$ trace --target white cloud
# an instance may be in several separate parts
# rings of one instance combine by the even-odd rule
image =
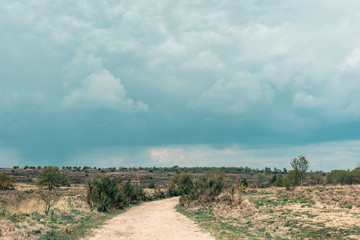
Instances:
[[[343,70],[347,67],[352,67],[356,65],[360,62],[360,48],[355,48],[352,52],[346,59],[344,63],[340,65],[340,69]]]
[[[246,166],[262,169],[265,167],[275,168],[273,167],[291,169],[290,163],[291,159],[300,155],[304,155],[310,162],[310,170],[318,170],[329,171],[333,169],[354,169],[360,162],[360,141],[339,141],[335,142],[326,142],[319,144],[310,144],[297,146],[287,145],[258,145],[255,147],[244,146],[239,144],[232,144],[219,148],[209,145],[202,144],[190,145],[169,145],[161,147],[135,147],[129,148],[119,147],[90,149],[71,158],[65,165],[72,165],[76,162],[77,164],[103,167],[116,166],[136,167],[137,166],[171,166],[175,165],[192,167],[199,166],[214,166],[218,167],[225,166],[245,167]]]
[[[302,92],[298,93],[297,92],[294,96],[293,102],[293,106],[297,108],[301,108],[310,109],[317,108],[321,106],[321,100],[320,100],[309,94]]]
[[[215,112],[236,113],[243,113],[256,104],[264,104],[268,105],[271,104],[274,93],[273,89],[269,85],[265,84],[257,79],[256,75],[251,74],[244,72],[239,72],[231,80],[224,80],[222,79],[215,82],[209,89],[204,92],[199,99],[194,102],[189,102],[189,107],[198,107],[208,109]]]
[[[119,79],[114,77],[109,71],[104,69],[91,74],[81,82],[81,86],[72,90],[69,95],[65,96],[62,105],[65,108],[73,108],[96,109],[111,109],[129,113],[136,112],[146,111],[149,109],[147,105],[141,101],[135,101],[127,97],[127,92]]]
[[[202,51],[197,55],[195,59],[186,62],[180,66],[181,69],[185,69],[187,70],[191,69],[207,71],[220,70],[224,68],[224,65],[217,56],[213,53],[209,51]]]
[[[63,70],[65,78],[64,84],[64,88],[71,87],[72,84],[76,83],[80,80],[78,79],[83,79],[89,75],[93,72],[100,71],[102,68],[102,59],[98,57],[95,57],[94,54],[86,54],[83,52],[78,52],[71,60],[71,61],[63,66]]]
[[[184,159],[184,150],[182,149],[174,148],[163,147],[159,148],[151,148],[149,149],[149,153],[151,157],[151,159],[159,164],[171,163],[172,164],[181,163]]]

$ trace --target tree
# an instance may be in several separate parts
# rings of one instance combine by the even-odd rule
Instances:
[[[323,182],[323,177],[321,173],[317,172],[313,173],[311,175],[311,183],[312,185],[316,185],[323,184],[324,180]]]
[[[297,185],[302,185],[305,178],[306,172],[307,171],[309,167],[309,163],[305,157],[306,156],[301,155],[293,159],[290,163],[294,171],[294,184]]]
[[[50,211],[51,207],[53,207],[60,197],[60,195],[59,191],[55,191],[39,190],[37,193],[42,201],[44,201],[45,205],[45,211],[44,211],[47,216]]]
[[[62,181],[59,168],[57,167],[50,166],[46,166],[40,171],[36,184],[40,186],[46,186],[50,191],[54,189],[56,187],[60,187]]]
[[[0,190],[5,190],[14,189],[14,184],[15,180],[13,178],[8,176],[4,174],[0,174]]]
[[[257,175],[257,179],[258,187],[263,187],[264,182],[265,184],[266,178],[266,177],[264,173],[258,173]]]

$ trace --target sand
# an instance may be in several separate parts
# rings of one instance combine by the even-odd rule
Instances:
[[[174,207],[178,204],[179,198],[172,198],[168,199],[144,203],[138,206],[133,207],[121,214],[111,219],[103,226],[99,229],[94,230],[93,237],[86,238],[92,240],[106,239],[147,240],[178,240],[211,240],[216,239],[209,234],[201,230],[200,230],[196,224],[185,216],[177,212]]]

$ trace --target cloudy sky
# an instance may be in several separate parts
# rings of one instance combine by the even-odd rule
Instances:
[[[360,162],[360,27],[360,1],[307,0],[299,1],[280,0],[198,1],[163,1],[159,0],[133,1],[40,1],[1,0],[0,8],[0,166],[29,165],[154,166],[238,166],[290,168],[290,159],[301,154],[309,158],[311,170],[352,169]]]

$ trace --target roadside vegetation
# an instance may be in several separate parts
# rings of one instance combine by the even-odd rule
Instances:
[[[262,175],[258,175],[258,188],[248,188],[240,181],[233,183],[220,171],[215,169],[210,171],[203,177],[189,184],[190,190],[187,194],[183,194],[180,199],[180,204],[176,210],[192,219],[218,239],[360,239],[360,185],[341,186],[332,184],[343,184],[344,176],[351,176],[351,183],[355,183],[358,169],[351,171],[332,171],[327,181],[330,185],[322,185],[325,181],[320,173],[307,174],[309,163],[303,155],[291,161],[292,170],[285,176],[279,175],[268,180]]]
[[[115,168],[65,167],[61,168],[48,166],[44,167],[27,166],[22,169],[15,165],[13,169],[2,169],[4,174],[0,174],[0,238],[9,239],[78,239],[86,235],[90,228],[98,227],[106,220],[126,209],[141,202],[176,196],[180,196],[179,211],[192,219],[219,239],[356,239],[360,238],[360,184],[360,167],[353,170],[334,170],[329,173],[319,172],[308,172],[309,162],[303,155],[290,160],[291,170],[284,169],[218,168],[183,168],[176,166],[169,168]]]
[[[89,179],[87,185],[70,185],[65,176],[62,175],[59,168],[48,166],[41,169],[38,176],[34,181],[34,184],[16,184],[12,178],[2,174],[0,178],[1,189],[0,196],[0,239],[78,239],[89,233],[89,229],[97,227],[102,224],[106,220],[119,213],[125,209],[142,201],[146,201],[158,199],[167,197],[165,192],[160,189],[154,189],[150,192],[146,191],[142,186],[132,183],[130,178],[126,183],[122,183],[119,179],[109,176],[99,175],[93,178]]]

